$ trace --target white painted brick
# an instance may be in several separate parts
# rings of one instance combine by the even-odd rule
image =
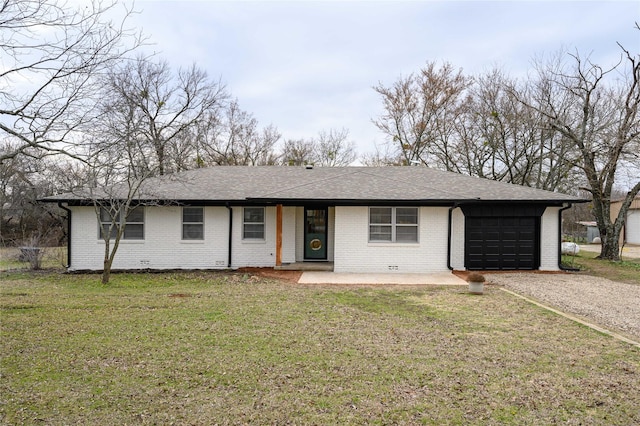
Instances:
[[[233,232],[232,265],[234,268],[239,267],[271,267],[275,266],[276,251],[276,206],[265,207],[265,236],[264,240],[246,240],[242,238],[243,222],[243,208],[236,205],[233,209]]]
[[[206,207],[204,228],[205,238],[201,241],[183,241],[181,236],[182,222],[182,211],[180,206],[166,206],[162,207],[145,207],[145,240],[121,240],[114,260],[113,269],[202,269],[227,268],[228,214],[226,207]],[[98,221],[93,207],[72,207],[72,257],[71,270],[102,270],[105,245],[99,235]]]
[[[368,207],[348,207],[340,206],[335,208],[335,240],[334,271],[339,272],[417,273],[447,271],[446,257],[447,249],[448,207],[419,207],[419,242],[414,244],[378,243],[369,243],[368,238]]]
[[[558,213],[561,207],[547,207],[541,218],[541,226],[540,261],[540,270],[553,271],[559,270],[559,258],[558,260],[559,247],[558,234],[559,220]]]
[[[465,218],[461,208],[455,208],[452,212],[451,260],[451,266],[456,270],[465,270],[464,259],[465,254],[464,250],[465,246]]]

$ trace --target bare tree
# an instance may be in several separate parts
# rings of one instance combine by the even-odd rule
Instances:
[[[32,158],[22,155],[5,159],[0,165],[0,245],[16,245],[26,241],[37,241],[43,244],[58,244],[64,235],[63,219],[57,208],[36,202],[39,198],[54,194],[61,185],[61,181],[55,173],[57,164],[49,158]],[[9,144],[3,150],[12,150],[13,146]]]
[[[104,249],[102,282],[108,284],[112,266],[122,238],[141,238],[144,227],[140,222],[142,208],[159,204],[151,188],[145,185],[149,179],[178,169],[189,168],[184,159],[196,155],[197,149],[195,141],[190,139],[205,120],[218,120],[227,100],[227,94],[223,85],[209,80],[206,73],[194,67],[173,74],[166,62],[153,62],[141,57],[109,73],[104,90],[100,118],[90,134],[85,135],[90,154],[87,158],[89,189],[82,192],[82,196],[92,201],[96,216],[101,228]],[[139,223],[131,224],[132,218]]]
[[[389,143],[385,143],[380,146],[376,145],[374,151],[361,155],[360,161],[363,165],[372,167],[393,166],[401,166],[405,163],[403,159],[396,151],[392,152]]]
[[[448,62],[438,68],[436,62],[430,62],[417,73],[401,78],[390,87],[380,84],[373,89],[381,95],[385,113],[373,122],[389,139],[407,165],[419,163],[451,170],[456,166],[451,161],[449,139],[455,123],[461,117],[465,107],[467,92],[472,80],[462,74],[461,70],[455,71]]]
[[[494,70],[476,78],[462,125],[456,128],[464,130],[457,133],[460,148],[448,150],[457,154],[452,160],[459,172],[517,184],[549,190],[559,189],[570,182],[575,156],[573,146],[566,138],[548,128],[543,115],[523,104],[520,99],[528,99],[544,88],[526,84],[519,88],[516,81],[506,76],[499,70]]]
[[[318,133],[317,137],[308,139],[290,139],[285,141],[280,158],[282,164],[293,166],[307,165],[307,164],[327,167],[346,166],[354,162],[356,158],[355,145],[353,142],[348,140],[349,130],[344,128],[339,130],[335,129],[323,130]]]
[[[219,82],[212,82],[205,72],[193,66],[187,70],[180,69],[175,76],[166,62],[153,62],[140,56],[135,62],[125,64],[122,68],[114,70],[109,76],[104,108],[110,116],[112,133],[120,126],[121,132],[129,132],[131,126],[136,125],[135,142],[140,150],[151,160],[145,164],[156,167],[157,173],[161,175],[177,169],[170,157],[171,153],[178,154],[185,148],[178,145],[185,142],[184,135],[204,119],[217,116],[228,98],[225,87]],[[116,133],[117,138],[123,136]]]
[[[577,54],[570,54],[570,64],[553,63],[538,67],[538,80],[551,88],[546,96],[536,99],[537,103],[529,106],[544,114],[550,127],[572,143],[579,156],[577,165],[583,172],[588,185],[586,189],[593,198],[593,210],[602,240],[601,259],[620,260],[619,245],[620,233],[630,204],[640,191],[640,181],[637,176],[630,182],[618,216],[612,220],[610,216],[611,196],[623,165],[634,167],[636,171],[640,166],[640,117],[638,110],[640,103],[640,56],[632,54],[621,46],[624,54],[620,63],[607,70]]]
[[[282,152],[281,158],[284,165],[295,166],[300,166],[308,164],[313,164],[315,160],[314,153],[314,141],[305,139],[290,139],[285,141]]]
[[[159,204],[148,190],[144,193],[144,184],[150,178],[158,174],[158,165],[151,160],[139,149],[138,142],[139,135],[137,125],[135,121],[130,124],[126,133],[110,134],[107,127],[102,129],[106,133],[100,133],[98,137],[111,140],[109,146],[100,139],[90,142],[96,146],[95,152],[86,163],[85,179],[89,184],[75,192],[83,198],[91,201],[99,224],[104,245],[102,283],[107,284],[110,279],[112,266],[122,238],[131,233],[134,238],[142,238],[144,230],[142,225],[142,231],[127,225],[135,217],[137,222],[141,213],[140,207]]]
[[[332,167],[339,166],[347,166],[354,162],[356,156],[355,149],[355,145],[353,141],[348,141],[349,131],[344,128],[339,130],[333,129],[326,131],[320,131],[314,145],[314,158],[316,163],[321,166],[328,166]]]
[[[65,2],[45,0],[23,0],[19,1],[4,1],[0,3],[0,61],[3,65],[0,75],[0,136],[5,140],[12,142],[12,149],[0,151],[0,162],[21,154],[36,156],[45,153],[72,153],[75,132],[84,130],[97,116],[96,104],[99,82],[95,77],[111,68],[140,42],[140,37],[125,27],[130,10],[124,9],[121,22],[114,22],[107,16],[115,16],[117,1],[90,0],[75,7]],[[127,47],[124,43],[130,39],[132,43]]]
[[[275,164],[277,159],[274,148],[281,136],[276,127],[272,125],[260,129],[256,118],[251,114],[241,109],[237,100],[233,100],[220,115],[210,115],[198,125],[195,137],[197,144],[197,159],[203,165],[264,165]]]

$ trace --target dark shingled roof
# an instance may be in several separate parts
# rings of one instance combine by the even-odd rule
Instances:
[[[476,201],[507,202],[537,202],[551,204],[582,202],[586,200],[568,195],[432,169],[420,166],[404,167],[316,167],[312,168],[279,166],[220,166],[177,173],[147,180],[141,190],[139,200],[164,200],[191,203],[217,204],[246,202],[292,204],[302,202],[326,202],[332,204],[362,204],[374,202],[425,204],[450,204],[455,202]],[[79,202],[93,198],[85,194],[68,193],[42,199],[47,202]]]

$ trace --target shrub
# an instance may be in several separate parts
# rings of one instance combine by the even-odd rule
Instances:
[[[486,281],[486,279],[482,274],[476,273],[471,273],[467,278],[467,282],[478,282],[482,283]]]

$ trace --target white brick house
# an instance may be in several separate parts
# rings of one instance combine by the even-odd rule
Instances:
[[[419,167],[380,167],[309,168],[297,167],[214,167],[150,179],[135,200],[139,205],[129,217],[113,266],[115,270],[148,269],[219,269],[249,267],[295,268],[301,265],[320,265],[338,272],[420,273],[472,269],[526,269],[559,270],[560,215],[563,208],[583,200],[571,196]],[[58,203],[70,212],[69,270],[101,270],[104,252],[101,225],[94,207],[95,198],[76,194],[64,194],[42,200]]]

